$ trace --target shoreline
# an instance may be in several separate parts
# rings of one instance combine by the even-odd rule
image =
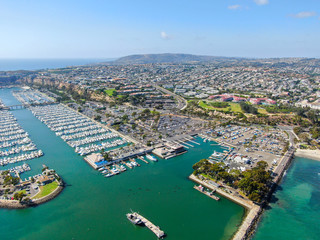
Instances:
[[[232,195],[208,183],[203,181],[198,178],[193,174],[189,175],[189,179],[196,183],[200,184],[205,187],[212,190],[216,190],[216,193],[241,206],[245,209],[245,212],[242,219],[241,224],[238,228],[237,230],[231,238],[233,240],[241,240],[248,239],[254,231],[256,226],[263,211],[263,208],[249,200],[245,199],[243,199],[234,195]]]
[[[248,199],[241,198],[232,194],[226,192],[208,183],[197,178],[195,175],[191,174],[189,177],[189,179],[204,186],[205,187],[212,190],[216,190],[217,193],[222,196],[245,208],[246,212],[243,217],[241,224],[237,230],[231,238],[231,240],[245,240],[250,239],[256,230],[261,217],[264,211],[264,206],[257,205]],[[291,164],[294,157],[294,152],[287,151],[282,158],[279,163],[275,171],[277,175],[273,180],[273,184],[271,188],[267,197],[268,200],[267,205],[269,202],[270,198],[278,185],[281,181],[284,173],[286,169],[288,169]],[[224,184],[223,187],[228,188]]]
[[[20,202],[16,200],[0,200],[0,208],[11,209],[20,209],[32,207],[35,207],[39,205],[47,202],[54,199],[55,198],[63,191],[64,187],[64,182],[59,182],[59,184],[57,188],[52,192],[48,195],[41,198],[32,200],[32,201],[27,203],[23,202]]]
[[[302,149],[297,149],[295,153],[295,156],[298,157],[308,158],[313,160],[320,161],[320,150],[316,150]]]

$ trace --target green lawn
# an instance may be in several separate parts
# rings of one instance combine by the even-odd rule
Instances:
[[[231,111],[234,112],[243,113],[242,109],[241,108],[239,103],[235,103],[229,102],[227,103],[231,106],[224,108],[217,108],[209,105],[202,101],[199,101],[199,106],[205,109],[214,110],[218,110],[226,112],[230,110],[228,109],[231,108]]]
[[[54,191],[58,186],[58,185],[57,181],[54,181],[54,182],[47,184],[43,186],[40,186],[40,192],[32,198],[35,199],[41,198],[48,195]]]
[[[266,115],[270,114],[265,110],[267,109],[262,108],[258,108],[258,113],[262,114],[266,114]]]
[[[112,96],[113,94],[113,92],[117,91],[114,89],[108,89],[103,91],[109,96]]]
[[[26,190],[20,190],[22,191],[17,191],[17,193],[21,193],[21,192],[25,194],[26,195],[27,195],[26,192]]]

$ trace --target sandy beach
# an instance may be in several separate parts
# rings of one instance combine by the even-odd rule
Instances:
[[[297,149],[295,153],[295,156],[309,158],[320,161],[320,150],[315,150],[301,149]]]

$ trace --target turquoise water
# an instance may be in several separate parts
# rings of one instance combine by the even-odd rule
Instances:
[[[32,168],[31,172],[24,173],[22,177],[32,175],[40,172],[43,164],[55,169],[62,177],[68,185],[62,193],[55,199],[38,207],[20,210],[14,210],[0,209],[0,224],[1,240],[12,239],[101,239],[131,239],[142,240],[157,239],[153,233],[145,228],[134,226],[126,219],[125,215],[131,209],[139,212],[159,226],[168,234],[167,239],[177,240],[200,239],[229,239],[236,230],[241,221],[244,212],[243,208],[224,198],[217,202],[193,189],[193,183],[186,178],[192,171],[192,165],[203,158],[207,158],[214,150],[221,151],[219,145],[211,146],[209,142],[204,143],[200,138],[196,139],[202,146],[196,145],[186,154],[170,159],[147,164],[140,161],[141,167],[133,169],[112,178],[105,178],[92,168],[63,141],[32,115],[28,109],[12,111],[19,123],[28,133],[39,149],[43,149],[45,156],[27,162]],[[0,96],[6,104],[14,104],[16,100],[11,95],[9,89],[0,89]]]
[[[271,209],[265,212],[256,234],[253,240],[262,240],[266,239],[275,240],[289,240],[296,239],[311,240],[320,239],[320,184],[320,162],[304,158],[295,158],[293,164],[285,176],[281,185],[274,195],[273,203],[271,205]]]

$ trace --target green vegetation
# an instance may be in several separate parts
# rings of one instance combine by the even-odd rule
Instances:
[[[296,107],[292,107],[283,105],[274,105],[270,106],[266,106],[265,108],[267,112],[272,113],[285,113],[296,112],[297,110],[297,108]]]
[[[234,112],[241,113],[243,112],[240,106],[240,104],[236,103],[217,102],[210,102],[208,103],[204,101],[199,101],[198,105],[204,109],[221,111],[226,112]]]
[[[262,108],[258,108],[258,112],[259,114],[263,114],[267,115],[268,113],[266,109]]]
[[[320,127],[313,126],[310,130],[310,132],[312,136],[313,139],[318,139],[320,136]]]
[[[106,153],[104,148],[102,149],[101,149],[100,153],[101,153],[104,159],[104,160],[108,161],[112,161],[112,158],[107,151]]]
[[[257,108],[254,107],[254,106],[247,103],[242,102],[241,101],[240,106],[243,112],[248,113],[254,114],[258,114],[258,112]]]
[[[18,177],[14,177],[10,175],[7,175],[4,179],[3,184],[4,186],[11,185],[15,185],[19,183],[20,179]]]
[[[210,105],[217,108],[226,108],[230,106],[230,104],[226,102],[211,102],[207,105]]]
[[[237,189],[238,188],[251,200],[257,202],[261,202],[269,191],[269,185],[271,181],[271,176],[270,172],[266,171],[267,163],[263,161],[259,161],[256,167],[252,168],[251,170],[247,170],[241,173],[240,171],[236,170],[232,170],[228,173],[228,167],[223,163],[216,163],[212,164],[206,159],[202,159],[201,161],[193,165],[194,172],[195,176],[200,174],[215,181],[221,181],[230,186]]]
[[[25,197],[26,196],[25,192],[21,191],[20,192],[16,192],[14,195],[14,199],[16,200],[20,200],[18,201],[21,202],[24,196]]]
[[[40,192],[32,198],[35,199],[41,198],[48,195],[54,191],[58,186],[58,182],[56,181],[54,181],[50,183],[43,186],[40,186]]]
[[[101,121],[101,116],[99,115],[95,115],[94,117],[94,121],[95,120],[99,122]]]
[[[114,92],[116,92],[116,89],[106,89],[105,91],[104,89],[105,95],[106,93],[109,97],[114,96]]]

